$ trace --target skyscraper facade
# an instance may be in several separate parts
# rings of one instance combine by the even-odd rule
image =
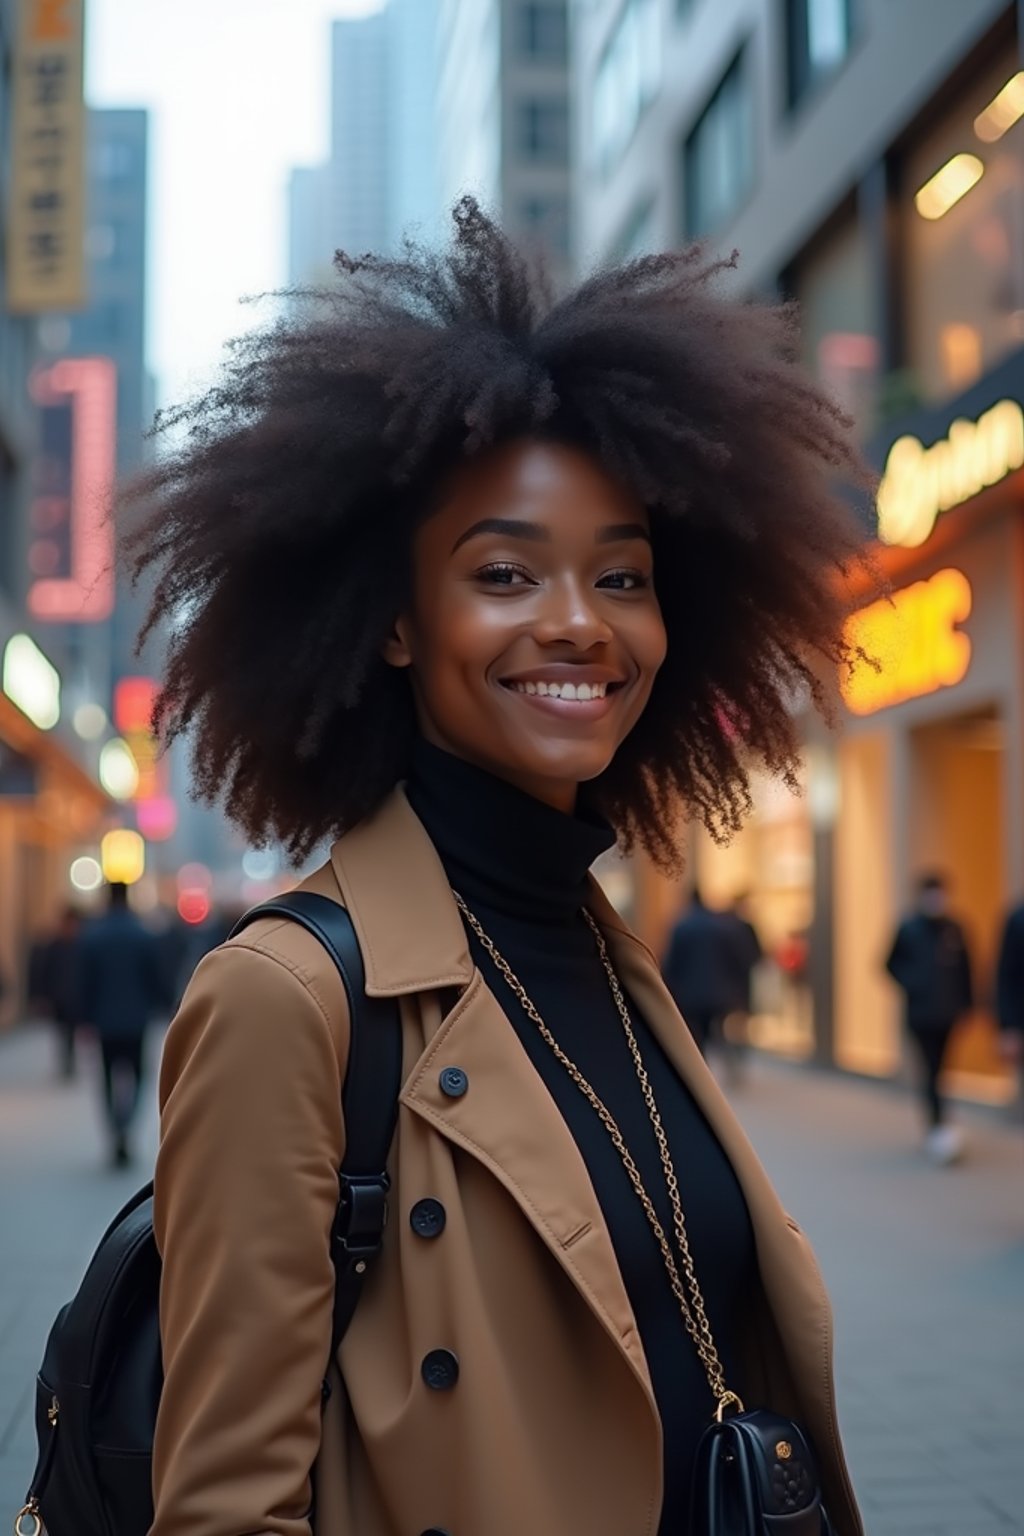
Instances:
[[[288,187],[289,281],[294,284],[328,279],[335,249],[356,253],[397,250],[404,235],[435,235],[439,224],[440,182],[437,141],[438,43],[439,0],[390,0],[386,7],[365,17],[339,20],[331,26],[331,140],[329,157],[322,165],[295,168]]]
[[[442,0],[439,109],[442,201],[446,207],[464,192],[471,192],[493,211],[512,235],[547,252],[556,281],[568,277],[570,250],[570,125],[568,86],[568,0],[483,0],[468,6],[457,0]]]

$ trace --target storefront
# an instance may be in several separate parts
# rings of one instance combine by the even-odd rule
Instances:
[[[48,926],[71,893],[67,878],[70,860],[79,849],[95,842],[113,805],[79,762],[70,741],[61,734],[60,677],[50,661],[27,634],[10,628],[0,630],[0,973],[5,981],[0,1007],[0,1029],[16,1020],[22,996],[28,950],[33,937]]]
[[[841,729],[831,734],[810,710],[802,717],[801,794],[763,776],[753,781],[754,811],[745,829],[724,848],[695,828],[684,882],[665,883],[638,862],[632,884],[612,869],[610,879],[645,939],[660,951],[690,880],[696,879],[710,905],[724,907],[743,894],[767,956],[755,978],[753,1040],[767,1050],[883,1077],[898,1071],[903,1054],[900,996],[883,968],[892,936],[922,871],[941,870],[949,877],[953,907],[968,931],[979,1009],[955,1038],[950,1063],[954,1089],[996,1103],[1012,1093],[1012,1080],[998,1058],[991,1006],[994,966],[1002,922],[1010,903],[1024,895],[1024,354],[1021,349],[953,401],[904,417],[867,445],[867,454],[883,476],[879,500],[881,538],[871,549],[890,596],[883,598],[865,581],[856,597],[850,637],[878,661],[878,670],[863,664],[844,681]]]
[[[990,1006],[1000,926],[1010,902],[1024,894],[1024,349],[1011,356],[956,400],[915,414],[872,442],[869,452],[883,474],[879,495],[879,558],[892,589],[885,603],[866,590],[851,632],[880,663],[879,672],[861,665],[844,683],[846,717],[836,756],[839,795],[833,847],[834,1057],[840,1066],[882,1074],[894,1071],[900,1056],[899,1000],[879,965],[898,917],[911,900],[916,879],[923,871],[940,870],[949,876],[953,907],[966,926],[974,967],[980,1008],[955,1039],[950,1068],[964,1091],[995,1100],[1008,1093],[1008,1080],[997,1055]]]

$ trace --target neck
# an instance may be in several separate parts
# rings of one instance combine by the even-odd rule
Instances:
[[[587,896],[587,873],[592,862],[614,844],[614,835],[606,823],[574,812],[564,795],[557,802],[517,782],[420,739],[414,750],[412,770],[406,789],[410,804],[424,824],[441,857],[451,883],[468,901],[499,906],[504,912],[555,923],[574,920]]]

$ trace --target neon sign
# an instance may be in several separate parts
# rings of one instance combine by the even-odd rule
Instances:
[[[846,641],[854,652],[859,648],[881,668],[877,670],[866,660],[855,661],[841,676],[841,692],[851,713],[861,716],[959,683],[967,673],[971,657],[971,639],[956,626],[968,618],[972,609],[972,591],[966,576],[951,567],[914,584],[853,614],[846,623]]]
[[[111,616],[114,600],[114,536],[110,516],[115,474],[116,401],[117,378],[115,364],[106,357],[62,360],[32,376],[32,395],[44,413],[70,413],[70,454],[58,451],[49,456],[52,461],[40,465],[30,515],[35,536],[29,548],[29,562],[36,579],[28,590],[28,606],[34,617],[51,622],[99,622]],[[69,568],[64,571],[59,532],[66,529]]]
[[[883,543],[916,548],[928,539],[940,514],[968,500],[1024,465],[1024,410],[1019,402],[1005,398],[974,421],[961,418],[952,422],[947,436],[926,449],[917,437],[903,436],[891,446],[877,496],[878,534]]]

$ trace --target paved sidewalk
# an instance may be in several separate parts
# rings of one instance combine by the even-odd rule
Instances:
[[[787,1205],[815,1242],[835,1304],[840,1414],[868,1536],[1024,1536],[1024,1505],[1019,1396],[1024,1380],[1024,1129],[982,1113],[964,1118],[972,1141],[963,1166],[936,1170],[918,1151],[916,1111],[906,1096],[873,1085],[756,1062],[748,1082],[733,1098]],[[75,1287],[92,1248],[111,1214],[147,1176],[157,1133],[151,1095],[136,1169],[116,1174],[106,1170],[91,1053],[77,1083],[54,1083],[50,1041],[39,1031],[0,1041],[0,1403],[0,1532],[21,1502],[32,1466],[31,1386],[51,1318]]]

